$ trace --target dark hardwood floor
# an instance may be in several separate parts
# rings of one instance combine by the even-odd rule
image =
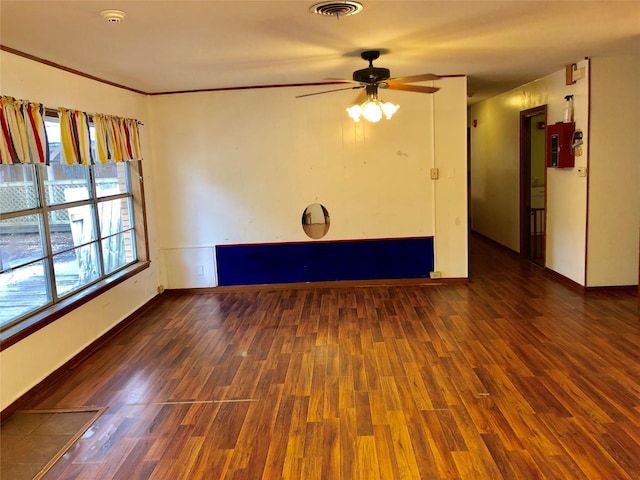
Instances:
[[[90,406],[109,407],[91,429],[49,472],[46,479],[362,479],[371,480],[430,479],[640,479],[640,300],[635,292],[579,293],[558,282],[539,269],[475,236],[472,241],[471,282],[467,285],[268,289],[255,291],[193,295],[164,294],[159,303],[64,378],[55,388],[32,399],[28,409]]]

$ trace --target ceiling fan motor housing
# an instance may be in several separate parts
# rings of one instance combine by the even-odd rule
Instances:
[[[371,67],[363,69],[353,72],[353,80],[358,82],[365,83],[375,83],[380,82],[386,80],[390,78],[390,70],[385,68]]]

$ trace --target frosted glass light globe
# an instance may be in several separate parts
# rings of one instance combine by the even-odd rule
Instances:
[[[354,105],[350,107],[346,109],[346,110],[348,114],[355,122],[359,122],[360,121],[360,117],[362,114],[362,107],[359,105]]]
[[[385,102],[382,106],[382,110],[386,118],[387,119],[391,119],[391,118],[399,108],[399,105],[396,105],[389,102]]]
[[[367,101],[363,106],[363,115],[365,119],[369,121],[374,123],[380,121],[382,118],[382,110],[377,103],[372,101]]]

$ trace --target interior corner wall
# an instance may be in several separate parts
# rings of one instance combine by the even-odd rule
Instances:
[[[520,112],[542,105],[547,105],[547,125],[563,121],[564,99],[565,95],[574,95],[574,116],[576,127],[584,132],[583,156],[576,157],[576,167],[586,166],[588,156],[589,60],[577,61],[577,68],[585,68],[585,77],[572,85],[565,85],[565,70],[559,71],[495,97],[472,105],[470,113],[472,122],[477,120],[477,127],[471,127],[471,191],[472,229],[515,251],[520,250],[519,207],[519,191],[520,181],[519,162],[520,148],[519,144]],[[546,218],[546,267],[582,285],[585,281],[587,191],[586,178],[577,176],[576,168],[548,168],[547,172],[546,189],[547,199]]]
[[[4,409],[87,346],[155,296],[159,276],[155,259],[155,240],[154,217],[151,207],[154,202],[153,178],[146,96],[104,84],[2,51],[0,51],[0,94],[41,103],[50,108],[63,107],[135,118],[146,124],[141,129],[141,142],[144,156],[145,194],[148,209],[147,216],[150,245],[151,267],[136,275],[28,337],[0,352],[0,409]]]
[[[640,163],[639,159],[640,143],[640,54],[592,58],[591,63],[591,137],[589,167],[589,200],[587,274],[587,287],[634,285],[638,283],[640,215]]]
[[[380,97],[401,105],[393,119],[373,124],[365,121],[354,123],[344,112],[358,93],[350,91],[300,98],[294,96],[323,90],[317,86],[218,91],[153,96],[150,100],[155,158],[158,162],[156,190],[164,193],[157,198],[160,246],[164,259],[170,251],[172,259],[163,264],[163,279],[173,288],[216,286],[215,265],[191,254],[221,245],[308,242],[301,223],[302,213],[309,204],[320,203],[326,207],[331,219],[329,231],[322,241],[333,242],[348,240],[437,236],[442,245],[456,250],[466,244],[466,190],[465,121],[466,78],[445,78],[437,82],[441,89],[435,96],[385,90]],[[436,263],[444,276],[467,277],[467,249],[454,253],[436,254]],[[450,185],[453,190],[436,193],[428,172],[434,165],[451,174],[441,183]],[[454,227],[438,229],[440,211]],[[203,273],[195,277],[189,269]]]
[[[434,183],[435,191],[434,201],[435,211],[435,269],[441,273],[443,278],[468,278],[468,216],[467,123],[467,113],[466,76],[447,79],[452,88],[440,90],[434,98],[435,156],[435,166],[439,171],[440,178]]]

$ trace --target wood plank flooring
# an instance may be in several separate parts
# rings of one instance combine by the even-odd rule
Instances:
[[[105,406],[109,409],[47,475],[47,479],[361,479],[372,480],[431,479],[640,479],[640,315],[638,295],[628,292],[583,294],[573,291],[528,264],[478,238],[472,238],[471,279],[469,285],[269,289],[259,291],[194,295],[165,295],[157,305],[67,376],[56,388],[33,399],[28,408]]]

